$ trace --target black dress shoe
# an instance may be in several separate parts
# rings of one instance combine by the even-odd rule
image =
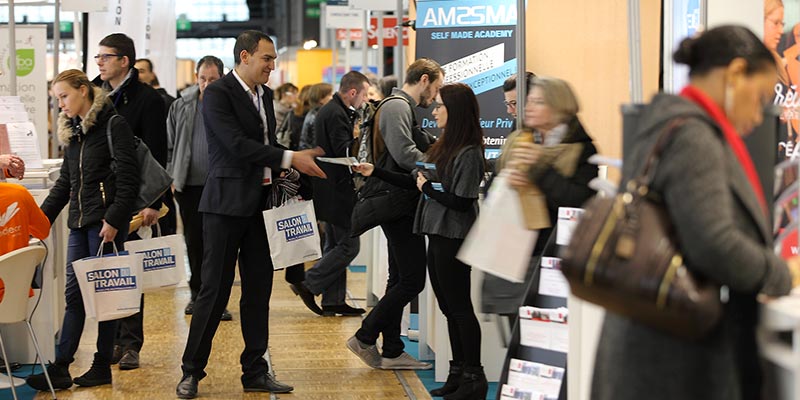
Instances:
[[[124,353],[123,357],[119,360],[119,370],[131,370],[139,368],[140,364],[139,358],[139,354],[137,351],[130,349]]]
[[[359,316],[367,312],[362,308],[355,308],[345,304],[340,305],[330,306],[322,306],[323,316],[333,316],[337,315],[348,316]]]
[[[184,310],[184,314],[187,315],[192,315],[193,313],[195,302],[194,300],[191,300],[187,305]]]
[[[111,365],[114,365],[118,363],[124,354],[124,350],[123,346],[119,345],[114,345],[114,347],[111,361]]]
[[[316,304],[314,294],[305,286],[303,282],[295,284],[290,284],[290,287],[293,292],[300,297],[307,308],[313,312],[318,315],[323,315],[322,309]]]
[[[190,375],[183,378],[179,384],[177,385],[176,392],[177,397],[181,399],[192,399],[197,397],[198,385],[198,379]]]
[[[231,313],[226,309],[225,309],[222,314],[220,318],[221,321],[231,321],[233,318]]]
[[[266,373],[248,382],[243,382],[244,392],[260,392],[283,393],[288,393],[295,389],[291,386],[277,381],[273,376],[268,373]]]

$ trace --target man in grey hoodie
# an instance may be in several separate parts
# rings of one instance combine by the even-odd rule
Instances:
[[[424,289],[426,281],[425,237],[413,234],[413,220],[420,192],[406,190],[387,184],[386,190],[392,191],[395,206],[404,210],[405,215],[394,221],[380,225],[388,241],[389,276],[386,293],[363,321],[360,329],[347,342],[347,347],[371,367],[385,369],[430,369],[431,364],[418,361],[404,351],[404,345],[400,338],[400,326],[404,307]],[[378,112],[376,123],[385,143],[386,158],[382,158],[383,154],[373,154],[377,166],[390,171],[409,173],[416,168],[416,162],[423,161],[425,152],[434,139],[420,128],[415,119],[415,107],[426,107],[430,106],[444,82],[444,72],[440,65],[432,59],[422,58],[409,65],[402,89],[395,88],[391,95],[397,98],[385,102]],[[383,337],[382,353],[378,353],[375,343],[381,333]]]

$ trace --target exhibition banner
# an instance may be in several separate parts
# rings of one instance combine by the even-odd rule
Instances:
[[[146,34],[145,54],[136,56],[148,58],[153,62],[155,72],[160,82],[160,86],[173,96],[177,95],[176,58],[176,27],[175,0],[148,0]]]
[[[782,258],[788,259],[798,255],[798,229],[800,225],[798,218],[798,210],[800,206],[800,170],[798,166],[800,151],[800,94],[798,90],[800,83],[800,11],[800,0],[786,0],[782,2],[771,0],[764,0],[764,44],[773,54],[779,67],[774,90],[773,104],[780,108],[780,118],[778,123],[777,154],[778,165],[775,169],[775,181],[773,193],[775,200],[773,206],[773,223],[775,250]]]
[[[770,0],[765,0],[764,31],[764,43],[773,54],[779,66],[778,78],[774,88],[774,94],[773,103],[781,108],[781,126],[779,132],[778,143],[779,159],[796,158],[800,153],[798,149],[800,130],[800,94],[798,90],[800,86],[800,12],[784,12],[789,9],[800,10],[800,0],[784,0],[783,3]]]
[[[176,95],[176,27],[175,0],[111,0],[108,12],[90,12],[89,27],[89,39],[86,45],[89,56],[87,68],[87,74],[91,80],[99,74],[97,64],[91,57],[97,54],[98,44],[108,34],[119,32],[127,35],[134,41],[137,58],[148,58],[152,61],[161,86],[174,96]]]
[[[470,86],[478,97],[481,113],[480,119],[483,130],[487,158],[496,158],[511,129],[513,117],[507,113],[503,100],[502,84],[505,80],[517,72],[515,47],[517,15],[516,0],[418,0],[417,5],[417,42],[416,51],[417,57],[429,57],[440,63],[445,69],[445,83],[461,82]],[[434,134],[438,134],[438,128],[428,109],[418,112],[418,119],[423,128]]]
[[[88,41],[85,45],[88,56],[86,70],[90,81],[99,75],[99,69],[93,57],[98,54],[99,42],[106,36],[112,33],[124,33],[134,41],[137,58],[141,58],[146,54],[147,22],[148,1],[134,0],[110,0],[107,12],[90,12],[88,27]],[[174,18],[171,25],[175,25]]]
[[[16,36],[17,76],[17,94],[27,113],[30,121],[34,124],[38,138],[39,154],[44,155],[48,154],[48,95],[46,70],[47,33],[45,25],[17,25],[15,31]],[[11,95],[10,78],[10,65],[11,53],[8,46],[9,42],[8,30],[5,26],[0,29],[0,96],[7,96]]]

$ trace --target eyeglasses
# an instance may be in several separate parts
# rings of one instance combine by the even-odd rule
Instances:
[[[98,54],[93,58],[97,61],[107,62],[108,61],[110,57],[114,57],[121,58],[124,56],[120,54],[103,53],[105,54]]]
[[[513,101],[504,101],[505,106],[507,107],[516,108],[517,106],[517,101],[515,100],[511,100]]]

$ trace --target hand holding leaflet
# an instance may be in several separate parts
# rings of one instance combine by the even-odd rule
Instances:
[[[351,167],[359,165],[359,161],[354,157],[337,157],[333,158],[325,157],[316,157],[317,160],[323,162]]]

